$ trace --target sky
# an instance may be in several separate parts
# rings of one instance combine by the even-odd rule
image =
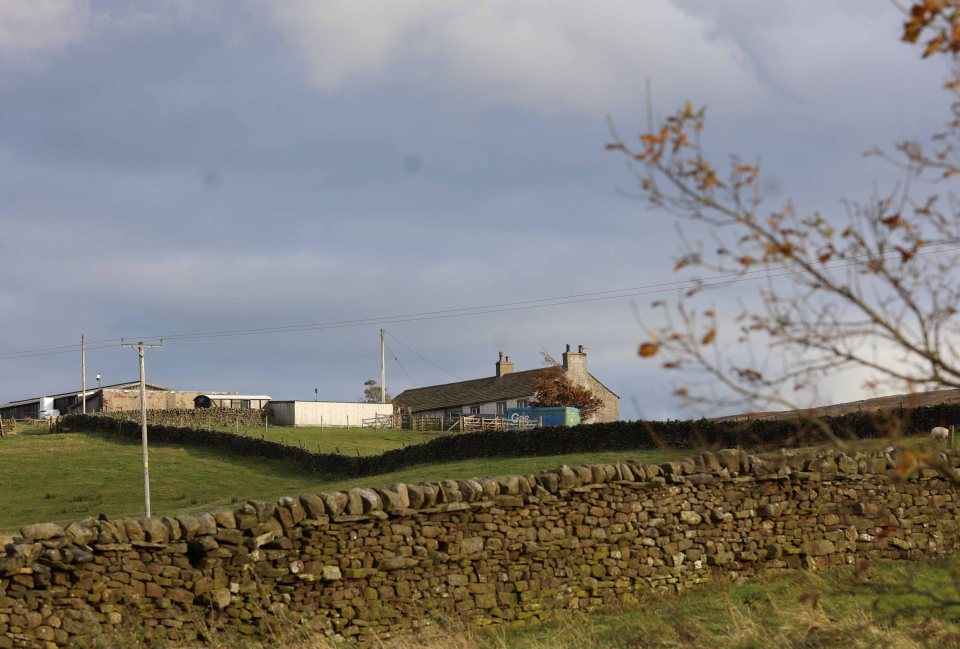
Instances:
[[[104,384],[137,379],[137,355],[118,341],[165,337],[164,347],[147,352],[147,379],[179,389],[265,394],[286,399],[359,400],[365,380],[380,377],[380,326],[387,330],[387,386],[392,391],[490,375],[501,350],[522,370],[541,366],[541,351],[559,357],[565,344],[586,346],[592,374],[621,396],[621,415],[627,419],[687,416],[673,397],[673,376],[636,356],[650,295],[476,313],[471,308],[618,290],[678,280],[671,268],[681,249],[674,220],[630,196],[634,181],[622,158],[605,150],[609,119],[627,139],[645,129],[648,94],[656,117],[669,114],[686,100],[708,107],[707,149],[762,159],[766,197],[839,217],[843,199],[862,198],[892,182],[891,169],[862,155],[867,149],[929,134],[947,119],[946,67],[900,41],[901,14],[886,0],[712,0],[498,1],[155,0],[0,0],[0,402],[76,389],[80,386],[80,336],[86,335],[88,384],[100,373]],[[859,398],[859,385],[834,384],[822,398],[830,402]],[[241,331],[246,334],[177,338],[186,334]]]

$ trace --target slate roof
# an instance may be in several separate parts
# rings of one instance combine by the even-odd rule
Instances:
[[[546,368],[509,373],[498,378],[496,376],[453,383],[406,390],[394,398],[393,404],[417,412],[478,404],[533,396],[535,390],[534,383],[537,376],[544,372]]]

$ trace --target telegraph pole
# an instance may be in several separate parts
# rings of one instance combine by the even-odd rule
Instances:
[[[381,348],[381,380],[380,384],[381,388],[381,403],[386,403],[385,369],[385,331],[382,327],[380,330]]]
[[[162,347],[162,338],[159,344],[146,344],[141,341],[137,343],[124,343],[122,339],[120,345],[137,349],[139,360],[140,386],[141,416],[142,450],[144,476],[144,497],[145,515],[148,519],[151,515],[151,507],[149,473],[148,442],[146,410],[145,367],[144,362],[145,348]]]
[[[81,338],[82,372],[82,413],[86,415],[86,373],[85,350],[85,337],[83,334]]]

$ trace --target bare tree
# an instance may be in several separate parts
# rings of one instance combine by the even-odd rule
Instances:
[[[843,215],[800,214],[790,202],[770,207],[761,195],[761,165],[734,154],[722,164],[710,160],[703,147],[706,110],[688,103],[655,129],[628,143],[612,127],[609,148],[626,156],[638,182],[639,196],[649,204],[695,226],[699,241],[686,239],[674,270],[697,270],[690,289],[672,305],[660,300],[652,305],[663,316],[658,325],[646,326],[648,340],[639,346],[640,357],[663,359],[663,367],[681,372],[676,394],[687,403],[745,409],[795,409],[814,392],[822,378],[855,369],[868,389],[906,392],[960,386],[960,204],[950,192],[931,192],[960,172],[960,76],[944,87],[952,98],[950,121],[925,145],[917,141],[902,141],[889,153],[878,149],[868,153],[890,162],[901,178],[887,193],[848,203]],[[919,1],[907,13],[903,39],[925,44],[924,56],[940,54],[955,58],[960,48],[960,0]],[[750,278],[763,280],[757,299],[747,299],[729,319],[699,303],[706,291]]]

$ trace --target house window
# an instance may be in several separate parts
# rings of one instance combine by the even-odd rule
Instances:
[[[480,413],[480,407],[478,406],[471,406],[470,409],[470,414],[473,415],[479,415]]]
[[[496,410],[497,416],[506,416],[506,402],[501,401],[496,403]]]
[[[528,407],[528,401],[525,399],[518,399],[517,402],[516,407],[519,408],[524,408]]]

